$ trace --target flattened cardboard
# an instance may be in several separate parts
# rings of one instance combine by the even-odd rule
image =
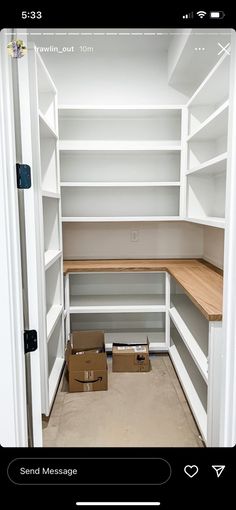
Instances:
[[[146,372],[150,371],[149,348],[148,339],[142,343],[135,344],[131,343],[123,344],[125,343],[113,343],[112,354],[112,372]]]

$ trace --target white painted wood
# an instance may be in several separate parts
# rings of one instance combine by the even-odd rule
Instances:
[[[39,189],[39,183],[40,173],[35,161],[34,144],[36,140],[36,136],[37,124],[32,121],[32,116],[31,106],[29,98],[33,96],[36,97],[35,78],[34,71],[31,76],[32,55],[29,46],[29,59],[22,58],[17,61],[18,77],[20,127],[21,137],[21,153],[22,161],[30,165],[32,170],[31,175],[32,187],[24,193],[24,224],[26,244],[27,288],[26,294],[28,313],[28,328],[37,330],[38,337],[38,342],[39,348],[34,352],[30,354],[31,400],[32,413],[33,441],[34,446],[42,446],[41,404],[42,398],[41,374],[40,357],[40,346],[46,332],[41,315],[43,290],[41,278],[41,268],[44,268],[44,263],[43,254],[40,248],[40,243],[38,227],[39,218],[38,209],[38,197],[34,190]]]
[[[175,307],[172,307],[169,312],[171,318],[177,329],[189,352],[197,366],[200,372],[206,383],[207,383],[208,379],[208,367],[207,358],[199,346],[199,345],[195,338],[178,312]],[[198,321],[197,326],[199,326],[202,324]]]
[[[130,182],[126,181],[122,182],[117,182],[113,181],[109,182],[99,181],[88,182],[84,181],[86,182],[61,182],[61,187],[157,187],[180,186],[180,182],[166,182],[162,181],[156,182],[151,181],[145,182]]]
[[[38,250],[43,258],[43,260],[37,269],[40,274],[42,291],[39,310],[41,315],[42,333],[40,345],[41,357],[42,406],[41,413],[49,415],[52,402],[52,396],[56,389],[55,377],[60,377],[58,370],[54,370],[51,378],[50,373],[56,359],[60,359],[62,365],[64,361],[64,320],[62,320],[63,301],[62,294],[62,260],[61,251],[62,247],[60,218],[61,214],[60,201],[58,142],[56,135],[58,131],[57,116],[56,90],[40,56],[36,53],[33,46],[30,51],[31,85],[30,91],[32,123],[34,134],[32,141],[34,154],[34,168],[37,175],[37,184],[35,198],[37,204],[38,222],[35,228],[40,238]]]
[[[58,201],[53,198],[47,197],[43,197],[42,203],[43,205],[43,214],[44,236],[44,247],[45,251],[51,250],[55,250],[59,251],[61,249],[60,226],[59,219],[60,221],[59,214],[59,206]]]
[[[221,366],[222,373],[221,386],[221,409],[220,413],[221,419],[220,437],[219,444],[224,447],[233,447],[236,443],[236,353],[235,349],[236,327],[235,293],[236,283],[236,274],[235,270],[236,250],[236,175],[235,171],[236,165],[236,147],[235,143],[236,135],[236,120],[235,116],[236,106],[236,41],[235,32],[231,30],[231,60],[230,83],[229,133],[228,136],[228,152],[229,154],[227,166],[226,214],[225,248],[224,267],[224,292],[223,315],[223,335],[224,349],[222,353]]]
[[[165,322],[165,342],[167,351],[169,350],[170,346],[170,318],[169,314],[170,304],[170,295],[171,283],[171,279],[170,275],[167,271],[165,274],[165,303],[166,307]]]
[[[199,175],[197,174],[189,175],[187,180],[188,186],[188,195],[187,199],[188,213],[189,218],[203,219],[211,221],[212,220],[218,222],[218,220],[224,221],[225,217],[225,200],[226,178],[225,171],[223,174],[209,175]]]
[[[42,183],[42,188],[44,192],[50,192],[58,194],[59,192],[59,186],[57,174],[57,166],[56,143],[56,139],[52,137],[46,138],[45,137],[41,139],[40,148],[41,177]]]
[[[195,92],[188,102],[187,105],[188,108],[192,106],[199,105],[209,105],[211,104],[215,106],[223,103],[228,97],[228,83],[229,77],[230,59],[228,54],[225,51],[224,53],[214,66]]]
[[[170,42],[168,52],[169,84],[176,88],[183,93],[192,96],[196,90],[206,78],[208,74],[221,58],[222,55],[218,56],[218,42],[225,46],[230,42],[231,34],[230,28],[220,32],[215,29],[215,33],[211,30],[187,29],[183,29],[177,29]],[[202,51],[196,51],[195,48],[206,47],[205,55]],[[216,89],[219,86],[215,85]]]
[[[226,152],[224,153],[219,155],[193,168],[192,168],[185,173],[190,174],[197,174],[212,175],[214,176],[221,173],[225,172],[226,168],[228,154]]]
[[[47,342],[50,338],[51,334],[52,334],[59,319],[62,313],[63,309],[62,305],[52,305],[49,309],[47,315]]]
[[[163,140],[162,142],[156,141],[146,141],[140,140],[136,141],[130,140],[131,141],[121,140],[122,141],[116,140],[84,140],[80,141],[72,140],[60,140],[59,145],[60,151],[67,152],[72,151],[76,152],[83,151],[168,151],[181,151],[180,140]]]
[[[140,182],[144,184],[150,182],[180,182],[180,151],[170,151],[144,151],[144,154],[140,151],[109,151],[105,152],[101,151],[94,151],[64,153],[60,154],[61,183],[65,182],[102,182]]]
[[[124,113],[120,110],[109,110],[109,116],[106,109],[104,116],[102,109],[98,114],[98,110],[95,110],[95,114],[90,110],[77,111],[77,115],[60,118],[59,123],[60,138],[63,142],[67,141],[78,140],[87,142],[88,140],[113,142],[116,143],[122,140],[137,143],[139,140],[143,142],[160,141],[168,140],[168,142],[181,139],[181,110],[162,110],[157,109],[155,110],[141,110],[141,115],[139,110],[124,110]]]
[[[190,407],[201,432],[203,440],[207,443],[207,414],[201,402],[190,377],[174,344],[170,346],[169,354],[173,363],[178,376],[180,380],[188,401]]]
[[[66,327],[66,340],[69,340],[70,334],[70,315],[69,311],[70,303],[70,289],[69,285],[70,281],[69,282],[70,278],[69,274],[66,274],[64,278],[65,291],[64,304],[65,309]]]
[[[77,222],[114,222],[140,222],[173,221],[180,221],[184,219],[179,216],[115,216],[113,217],[105,216],[93,217],[95,216],[87,217],[78,217],[62,217],[62,222],[70,222],[68,223]]]
[[[220,218],[213,217],[201,218],[197,219],[197,218],[188,217],[187,220],[188,221],[194,223],[210,226],[223,229],[225,228],[225,220]]]
[[[175,186],[171,187],[165,187],[148,187],[122,188],[116,187],[108,188],[104,187],[94,188],[80,188],[70,187],[61,189],[62,199],[62,213],[63,217],[107,217],[131,217],[170,216],[179,216],[179,188]],[[52,205],[49,209],[53,211]],[[54,209],[57,205],[53,205]]]
[[[187,137],[187,141],[202,141],[214,139],[219,138],[227,131],[228,121],[228,113],[229,101],[227,100],[218,108],[203,122],[200,125],[196,130]]]
[[[52,191],[46,191],[42,190],[42,196],[44,197],[51,198],[60,199],[60,194]]]
[[[47,250],[45,253],[45,270],[46,270],[57,260],[62,256],[62,251],[60,250]]]
[[[214,447],[218,447],[220,443],[220,434],[221,412],[222,384],[222,361],[223,345],[222,326],[222,322],[209,322],[209,373],[208,378],[209,382],[208,389],[208,400],[207,423],[207,446]]]
[[[51,126],[46,116],[42,114],[39,110],[40,133],[40,134],[42,138],[46,138],[50,137],[57,138],[57,134],[53,126]]]
[[[52,407],[58,386],[58,381],[60,381],[60,380],[64,365],[64,361],[61,357],[57,357],[59,358],[56,358],[52,369],[49,378],[49,402],[50,408]]]
[[[186,185],[187,187],[186,178],[186,173],[188,154],[188,146],[186,140],[188,129],[188,112],[186,108],[183,108],[182,112],[181,135],[181,142],[182,148],[181,152],[180,171],[180,180],[181,184],[180,191],[180,196],[179,213],[181,217],[186,217],[186,206],[187,208],[186,199]]]
[[[58,109],[59,114],[59,118],[85,117],[118,116],[123,117],[127,114],[132,115],[136,118],[142,116],[156,116],[161,110],[162,114],[164,109],[166,114],[171,116],[176,115],[183,105],[166,104],[152,105],[140,104],[132,105],[115,105],[99,105],[87,104],[70,105],[72,104],[65,105],[59,104]]]
[[[6,51],[7,45],[11,39],[3,29],[0,34],[0,53],[1,57],[0,76],[0,157],[1,161],[0,170],[1,179],[0,194],[0,233],[1,237],[0,254],[0,269],[1,291],[0,295],[1,329],[4,334],[2,343],[0,379],[1,409],[0,439],[2,447],[28,447],[27,426],[25,364],[25,360],[23,340],[23,331],[24,327],[23,319],[22,284],[20,243],[19,219],[15,167],[16,160],[13,106],[12,73],[12,62]]]
[[[123,339],[124,335],[131,339],[138,338],[143,338],[148,334],[153,341],[160,341],[162,344],[165,340],[165,313],[163,312],[158,313],[154,312],[125,312],[117,313],[114,315],[105,312],[101,314],[99,313],[86,314],[82,313],[71,316],[71,327],[72,331],[77,330],[101,330],[110,335],[116,335]]]

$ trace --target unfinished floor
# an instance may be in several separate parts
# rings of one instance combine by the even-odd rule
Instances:
[[[108,358],[109,372],[109,388],[107,392],[69,393],[66,379],[65,377],[56,398],[49,422],[43,422],[44,447],[169,447],[203,447],[202,441],[170,359],[168,355],[159,355],[151,355],[152,370],[148,373],[112,373],[111,366],[111,357]]]

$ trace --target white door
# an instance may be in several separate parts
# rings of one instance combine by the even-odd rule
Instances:
[[[40,362],[39,347],[32,353],[24,354],[23,330],[35,330],[39,333],[39,315],[37,265],[37,250],[36,227],[37,221],[33,182],[31,188],[23,190],[17,190],[16,173],[16,163],[22,163],[32,166],[31,130],[29,104],[28,62],[25,57],[19,59],[13,58],[7,53],[7,45],[11,40],[19,38],[17,34],[11,35],[6,31],[1,33],[1,52],[2,60],[1,64],[2,70],[1,83],[3,94],[3,100],[6,112],[2,122],[4,130],[4,122],[11,123],[12,133],[12,138],[10,147],[7,139],[3,140],[3,150],[7,151],[6,157],[11,157],[12,163],[10,168],[6,165],[6,172],[11,173],[14,187],[7,189],[5,208],[6,214],[12,207],[16,209],[15,224],[9,226],[11,234],[18,234],[18,253],[10,252],[9,263],[18,265],[18,280],[12,283],[15,296],[22,295],[19,313],[21,317],[21,323],[14,318],[15,331],[13,341],[15,348],[11,353],[11,360],[15,367],[12,371],[20,378],[21,386],[15,386],[14,398],[17,403],[19,414],[23,416],[25,435],[22,443],[15,446],[42,446],[41,394],[40,381]],[[13,302],[8,302],[11,313],[15,314]],[[6,109],[6,100],[7,100],[10,108]],[[17,337],[21,338],[21,343]],[[25,45],[28,41],[24,40]]]

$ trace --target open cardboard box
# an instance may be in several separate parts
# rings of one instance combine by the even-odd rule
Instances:
[[[76,331],[71,334],[71,339],[67,346],[66,358],[69,375],[69,392],[83,392],[107,390],[108,383],[107,368],[107,357],[105,352],[104,337],[104,333],[101,331]]]
[[[116,342],[113,343],[112,352],[112,372],[150,372],[149,347],[149,342],[148,337],[145,341],[133,343],[133,342],[122,343]]]

